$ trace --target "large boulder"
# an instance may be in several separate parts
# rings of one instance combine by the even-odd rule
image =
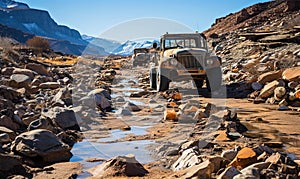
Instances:
[[[50,109],[46,112],[43,112],[42,115],[43,117],[51,119],[53,122],[55,124],[63,129],[67,129],[80,130],[79,126],[78,125],[77,119],[80,120],[78,115],[76,115],[74,111],[70,109],[61,107],[55,107]]]
[[[102,164],[91,169],[89,171],[94,177],[101,178],[105,178],[117,176],[136,177],[141,177],[145,176],[148,172],[135,158],[133,155],[128,155],[126,156],[118,156],[111,159],[103,163]]]
[[[71,151],[70,153],[71,148],[67,145],[62,142],[55,134],[50,131],[42,129],[35,130],[23,133],[16,137],[15,141],[13,143],[11,148],[14,153],[22,156],[26,158],[28,163],[34,166],[42,166],[47,165],[52,163],[68,161],[72,156]]]

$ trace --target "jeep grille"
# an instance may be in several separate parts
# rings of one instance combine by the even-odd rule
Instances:
[[[188,68],[192,68],[203,69],[202,65],[200,64],[203,64],[203,59],[204,59],[202,55],[197,55],[185,54],[181,54],[183,55],[179,55],[178,58],[179,63],[181,63],[183,67]]]

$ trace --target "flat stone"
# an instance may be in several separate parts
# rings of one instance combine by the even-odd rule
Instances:
[[[283,71],[281,70],[277,70],[279,71],[274,71],[268,72],[263,74],[258,77],[258,81],[257,82],[264,85],[269,82],[271,82],[275,80],[277,80],[281,78]]]
[[[27,84],[31,83],[31,78],[29,76],[22,74],[14,74],[9,78],[12,80],[16,82],[17,83],[29,83]]]
[[[261,91],[259,95],[259,98],[267,98],[271,96],[274,92],[275,88],[279,85],[279,82],[275,80],[276,81],[273,81],[265,85],[264,87]]]
[[[35,74],[32,70],[26,69],[15,68],[13,72],[13,74],[22,74],[27,76],[30,77],[31,81],[33,79]]]
[[[49,76],[47,75],[49,75],[48,71],[43,65],[34,63],[28,63],[30,64],[26,64],[25,67],[27,69],[29,69],[41,75]]]
[[[300,75],[300,67],[293,67],[295,68],[290,68],[285,70],[282,74],[282,78],[285,80],[291,81],[295,81],[295,80],[299,79]]]
[[[164,113],[164,120],[171,121],[178,121],[178,116],[175,110],[173,109],[166,109],[166,111]]]
[[[45,89],[56,89],[60,87],[59,83],[57,82],[44,82],[46,83],[41,83],[39,86],[40,88]]]

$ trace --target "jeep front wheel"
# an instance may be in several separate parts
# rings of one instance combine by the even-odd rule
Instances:
[[[151,68],[150,71],[150,78],[149,76],[150,80],[150,88],[155,89],[157,88],[157,85],[156,80],[157,80],[156,77],[157,79],[156,74],[156,69],[155,68]]]
[[[169,79],[164,75],[163,70],[158,70],[156,76],[157,81],[156,79],[157,90],[158,92],[163,91],[165,91],[169,89]]]

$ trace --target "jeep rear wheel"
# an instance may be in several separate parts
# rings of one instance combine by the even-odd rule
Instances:
[[[150,88],[155,89],[157,88],[157,85],[156,80],[157,80],[156,77],[157,79],[156,74],[156,69],[155,68],[151,68],[150,71]]]
[[[209,92],[214,91],[216,91],[220,89],[222,82],[222,72],[220,67],[215,67],[217,68],[214,68],[206,70],[207,71],[206,84],[207,88]]]
[[[162,70],[158,70],[156,76],[157,81],[156,79],[157,90],[158,92],[161,91],[165,91],[169,89],[169,80],[165,75],[164,76],[162,72],[163,72]]]

